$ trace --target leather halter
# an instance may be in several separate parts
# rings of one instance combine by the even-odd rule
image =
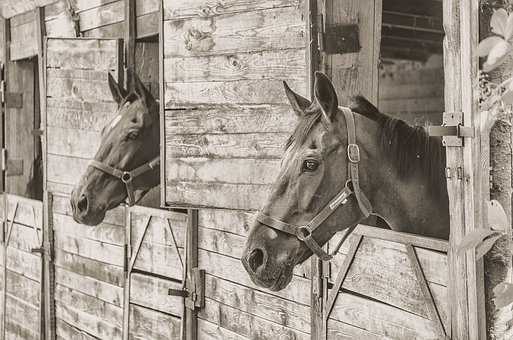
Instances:
[[[354,195],[358,203],[359,208],[362,214],[365,218],[371,214],[372,210],[372,206],[360,187],[358,165],[360,161],[360,153],[356,138],[356,130],[353,112],[348,107],[341,107],[347,126],[348,144],[347,148],[348,168],[348,178],[343,189],[331,199],[329,203],[315,216],[307,224],[302,226],[290,224],[265,214],[261,211],[257,213],[256,220],[261,223],[274,229],[296,236],[300,241],[305,243],[307,247],[323,261],[328,261],[333,258],[333,254],[329,254],[325,252],[312,235],[327,218],[333,214],[337,208],[346,204],[350,196]],[[356,225],[350,227],[348,235]],[[345,236],[339,245],[345,240]]]
[[[135,203],[135,195],[134,191],[133,180],[138,177],[149,171],[154,170],[160,163],[160,155],[150,161],[130,171],[126,171],[115,168],[108,165],[104,163],[94,160],[88,165],[91,166],[120,180],[125,185],[128,199],[128,205],[132,207]]]

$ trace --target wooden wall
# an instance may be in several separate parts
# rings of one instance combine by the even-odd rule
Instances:
[[[40,255],[31,251],[41,246],[42,236],[42,225],[43,215],[42,202],[18,197],[3,193],[0,212],[4,228],[0,251],[1,275],[0,290],[2,304],[0,308],[0,337],[4,339],[39,339],[41,323],[41,300],[42,261]]]
[[[440,125],[442,122],[442,114],[444,110],[444,72],[443,68],[442,57],[438,55],[434,55],[426,62],[415,62],[396,60],[391,60],[381,65],[379,83],[379,91],[378,106],[380,110],[393,116],[404,120],[413,125]]]
[[[310,339],[310,270],[308,265],[298,269],[290,287],[280,292],[270,292],[254,285],[250,280],[240,261],[245,240],[253,220],[252,210],[259,209],[279,168],[279,162],[285,141],[295,124],[295,116],[287,102],[282,83],[285,79],[298,93],[307,94],[307,71],[305,51],[306,25],[302,0],[268,0],[255,2],[228,1],[222,6],[209,6],[207,2],[175,1],[164,1],[164,50],[165,152],[165,196],[167,203],[178,205],[203,206],[199,211],[199,267],[206,270],[206,307],[199,312],[198,331],[199,339]],[[221,207],[237,210],[216,210],[211,207]]]
[[[336,300],[328,322],[328,339],[381,339],[385,338],[398,339],[440,339],[444,338],[440,330],[450,333],[448,294],[447,242],[363,226],[359,226],[343,245],[330,265],[329,282],[335,282],[341,270],[347,269],[341,292]],[[351,262],[351,253],[360,235],[364,236]],[[344,233],[339,233],[330,242],[330,246],[335,247]],[[413,245],[413,259],[408,252],[409,245]],[[429,304],[432,295],[434,304]],[[414,263],[415,257],[419,267]],[[437,321],[439,316],[441,324]],[[437,310],[430,309],[434,306]]]

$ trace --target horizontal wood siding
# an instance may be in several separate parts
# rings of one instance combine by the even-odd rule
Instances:
[[[260,208],[279,169],[279,162],[285,141],[295,125],[295,118],[284,93],[282,81],[286,80],[296,91],[306,94],[305,24],[302,1],[229,1],[221,6],[211,6],[203,1],[189,0],[176,2],[164,1],[164,98],[166,110],[165,119],[165,194],[167,203],[180,206],[213,207],[248,210]]]
[[[367,227],[370,232],[362,240],[348,271],[328,322],[328,337],[347,339],[353,338],[380,339],[385,337],[395,339],[430,339],[439,338],[436,323],[432,321],[430,311],[413,266],[407,255],[406,244],[397,237],[397,232],[384,231],[388,239],[376,238],[372,232],[372,228]],[[445,328],[448,332],[450,328],[448,298],[448,269],[446,252],[431,250],[416,245],[414,249],[417,256],[427,284]],[[357,228],[356,233],[347,239],[330,265],[330,281],[334,282],[347,255],[350,247],[359,233]],[[339,233],[330,242],[331,247],[337,245],[343,233]],[[425,244],[430,244],[428,238]]]
[[[55,183],[70,188],[75,185],[98,147],[100,131],[115,114],[117,106],[111,98],[107,83],[107,72],[111,72],[116,78],[118,62],[118,46],[115,40],[48,39],[46,80],[47,84],[47,124],[46,128],[47,146],[47,187],[54,194],[51,208],[54,236],[55,258],[57,334],[71,334],[74,330],[102,339],[121,339],[123,315],[123,307],[125,223],[124,208],[120,207],[108,212],[104,222],[96,226],[84,226],[73,221],[68,193],[59,193],[54,190]]]
[[[5,307],[5,339],[38,339],[40,334],[41,298],[42,261],[39,254],[32,253],[32,249],[40,247],[42,235],[42,202],[23,198],[14,195],[4,194],[0,199],[3,200],[2,219],[4,223],[6,237],[10,235],[7,243],[3,243],[0,256],[2,273],[1,286],[2,299],[6,299],[1,308]]]

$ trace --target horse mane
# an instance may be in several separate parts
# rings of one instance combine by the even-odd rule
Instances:
[[[411,126],[402,120],[391,117],[382,113],[372,104],[362,96],[355,96],[352,101],[351,109],[356,112],[368,118],[377,122],[381,127],[381,133],[379,137],[379,142],[381,149],[395,167],[400,177],[407,178],[411,176],[419,170],[423,175],[429,179],[430,187],[435,193],[439,193],[445,188],[442,183],[445,183],[444,170],[446,160],[444,150],[440,138],[429,136],[426,127],[422,126]]]
[[[439,138],[429,136],[426,128],[421,126],[410,126],[405,122],[382,113],[372,104],[362,96],[354,96],[350,106],[351,110],[377,122],[381,127],[381,132],[378,138],[380,147],[383,153],[388,157],[400,176],[404,178],[410,177],[419,170],[429,180],[430,188],[437,194],[443,191],[445,159],[445,153]],[[308,135],[321,117],[321,111],[307,109],[304,115],[300,120],[286,144],[286,150],[293,145],[300,146],[305,142]]]

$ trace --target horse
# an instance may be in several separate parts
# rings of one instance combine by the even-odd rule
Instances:
[[[297,125],[286,145],[279,173],[266,203],[258,214],[248,236],[241,260],[244,267],[255,284],[274,291],[284,289],[291,281],[294,267],[303,262],[315,253],[323,260],[329,261],[332,256],[321,249],[337,232],[345,230],[349,232],[366,217],[376,215],[384,219],[392,230],[445,239],[449,238],[449,208],[445,172],[445,154],[440,138],[429,136],[425,128],[410,126],[402,121],[383,114],[362,96],[352,97],[350,107],[339,107],[337,95],[329,77],[317,71],[314,78],[313,101],[308,100],[296,93],[284,82],[285,92],[292,109],[299,118]]]
[[[132,81],[129,91],[120,86],[109,73],[108,82],[113,98],[118,105],[117,114],[103,130],[100,145],[92,161],[76,186],[72,191],[70,199],[74,219],[79,223],[89,225],[97,225],[102,222],[107,211],[124,202],[128,197],[128,204],[132,205],[139,201],[151,188],[159,188],[160,180],[159,154],[160,128],[158,103],[136,74],[129,69]],[[153,194],[148,201],[154,201],[158,195],[158,190]]]

